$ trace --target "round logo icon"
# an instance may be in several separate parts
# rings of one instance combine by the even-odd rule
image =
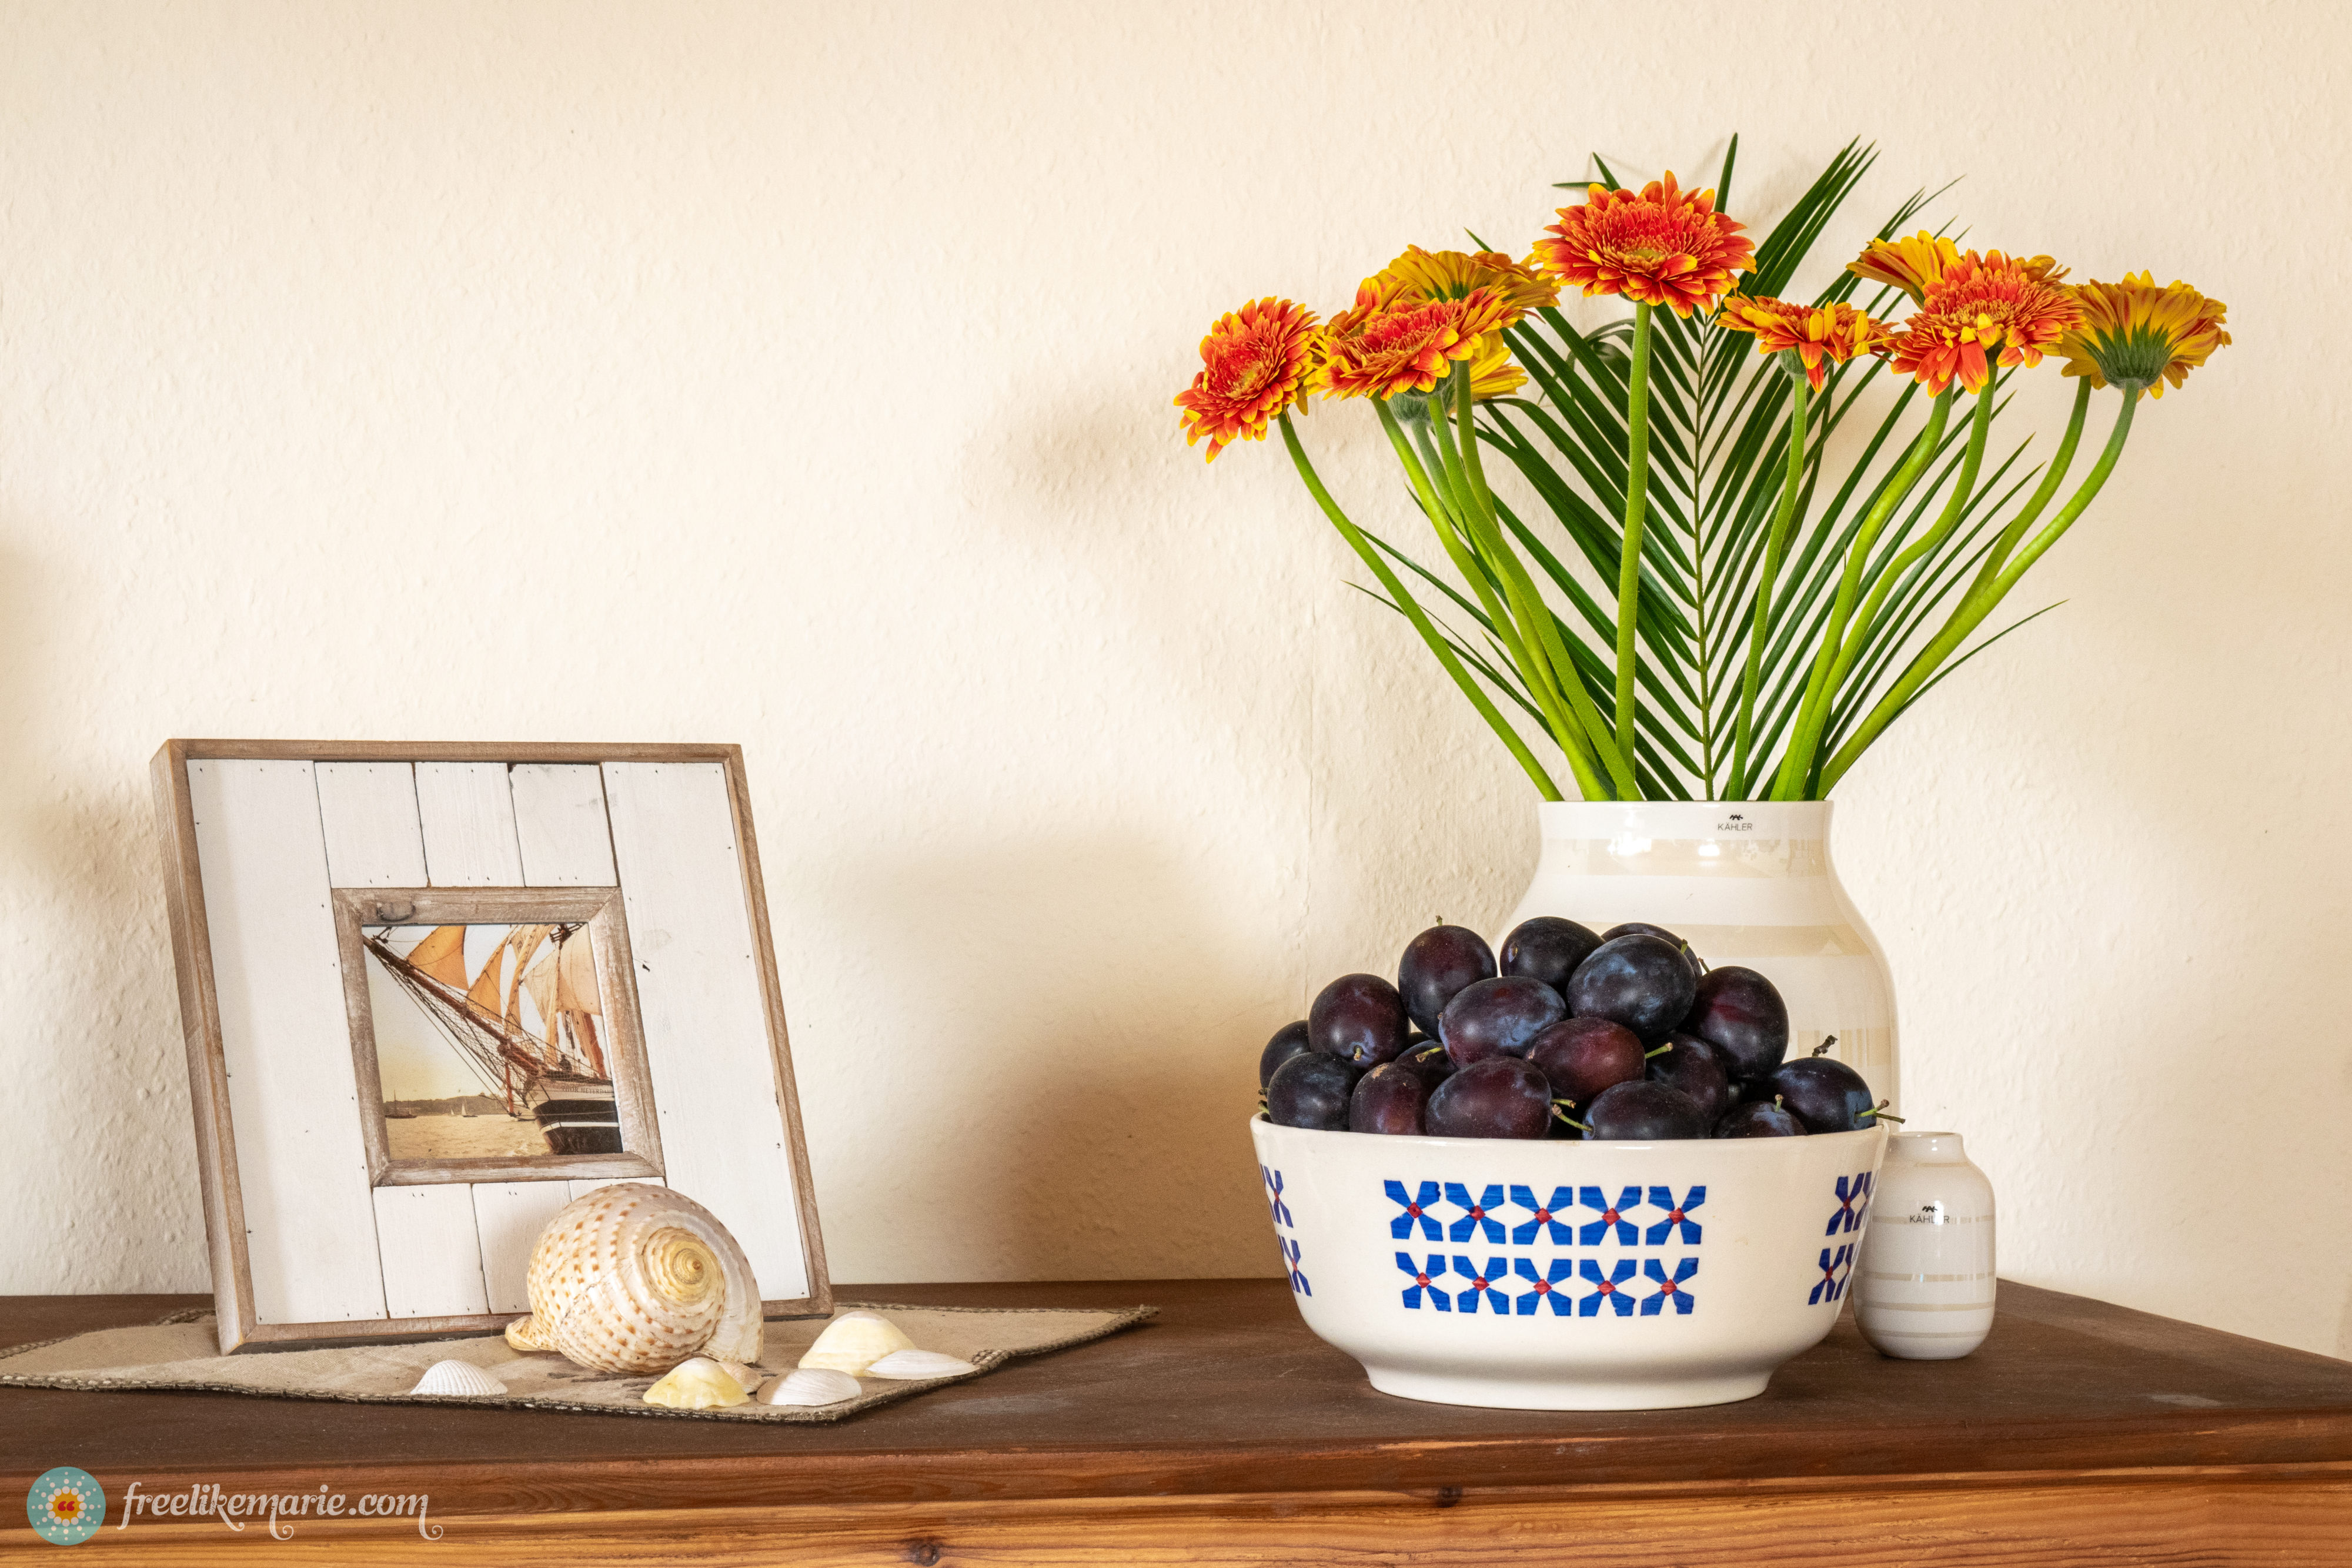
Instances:
[[[89,1473],[74,1467],[58,1467],[41,1475],[27,1491],[27,1517],[36,1533],[50,1543],[70,1545],[86,1541],[100,1528],[107,1510],[104,1490]]]

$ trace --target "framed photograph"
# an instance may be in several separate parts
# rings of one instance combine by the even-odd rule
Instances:
[[[574,1197],[608,1181],[664,1182],[711,1209],[745,1247],[772,1318],[832,1310],[739,749],[730,746],[407,744],[171,740],[156,754],[154,776],[221,1342],[225,1351],[422,1337],[496,1327],[527,1311],[527,1257],[545,1221]]]

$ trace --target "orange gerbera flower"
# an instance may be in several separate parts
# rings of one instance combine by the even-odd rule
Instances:
[[[1235,439],[1263,440],[1269,423],[1295,404],[1303,405],[1320,357],[1320,338],[1315,329],[1317,316],[1287,299],[1266,297],[1219,319],[1199,346],[1204,368],[1173,402],[1186,412],[1181,416],[1188,446],[1207,436],[1209,462]]]
[[[2069,356],[2063,374],[2090,377],[2093,386],[2123,385],[2161,398],[2166,382],[2179,388],[2189,369],[2202,366],[2214,350],[2232,340],[2223,327],[2227,307],[2178,280],[2164,288],[2154,286],[2151,274],[2144,271],[2116,284],[2091,281],[2070,290],[2084,314],[2081,326],[2063,338],[2058,349]]]
[[[1817,308],[1775,298],[1734,296],[1727,300],[1715,323],[1727,329],[1755,334],[1759,354],[1791,351],[1798,355],[1811,390],[1818,392],[1824,385],[1829,363],[1842,364],[1864,353],[1882,350],[1890,336],[1887,327],[1850,304],[1836,301]]]
[[[1753,244],[1738,236],[1744,226],[1714,210],[1712,190],[1682,193],[1670,171],[1662,181],[1651,183],[1639,193],[1591,184],[1585,205],[1558,210],[1559,222],[1547,229],[1552,238],[1536,241],[1533,257],[1567,284],[1580,287],[1587,296],[1621,295],[1638,303],[1666,306],[1686,319],[1695,308],[1710,308],[1732,286],[1736,273],[1754,270]]]
[[[1494,287],[1478,287],[1459,299],[1401,299],[1384,305],[1372,279],[1359,288],[1355,308],[1335,317],[1327,328],[1320,389],[1336,397],[1366,395],[1385,399],[1404,392],[1428,392],[1450,372],[1451,361],[1477,357],[1484,339],[1518,314]]]
[[[1460,301],[1483,289],[1500,300],[1503,309],[1469,356],[1473,397],[1481,401],[1507,393],[1524,384],[1528,376],[1513,363],[1500,329],[1517,323],[1528,310],[1555,305],[1559,287],[1528,263],[1517,262],[1498,252],[1429,252],[1415,245],[1364,283],[1385,308],[1433,301]]]
[[[1961,255],[1927,291],[1922,308],[1887,344],[1896,371],[1913,375],[1932,392],[1941,394],[1956,378],[1969,392],[1978,392],[1992,378],[1994,362],[2005,366],[2038,364],[2044,350],[2082,322],[2083,311],[2068,287],[2050,280],[2047,257],[2023,261],[1996,252]]]

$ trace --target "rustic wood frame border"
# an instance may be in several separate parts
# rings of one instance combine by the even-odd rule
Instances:
[[[643,1029],[637,1008],[619,887],[545,889],[379,888],[333,890],[334,912],[364,1140],[373,1186],[550,1180],[659,1178],[665,1176]],[[550,919],[578,921],[588,927],[602,998],[624,1154],[467,1157],[436,1160],[396,1159],[390,1155],[376,1058],[372,998],[361,928],[366,925],[520,924]]]
[[[516,1314],[387,1320],[376,1324],[337,1322],[260,1324],[256,1318],[219,1010],[187,762],[210,759],[381,762],[474,761],[509,763],[716,762],[723,768],[768,1028],[770,1052],[795,1186],[797,1221],[809,1286],[807,1297],[762,1301],[768,1318],[831,1315],[833,1299],[793,1065],[740,747],[733,744],[389,742],[175,738],[163,742],[151,761],[185,1053],[188,1061],[206,1239],[224,1349],[312,1348],[330,1343],[434,1337],[499,1326]]]

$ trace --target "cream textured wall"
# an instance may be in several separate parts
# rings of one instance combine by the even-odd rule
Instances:
[[[842,1280],[1269,1272],[1244,1127],[1257,1045],[1334,972],[1381,967],[1429,915],[1495,924],[1531,867],[1529,793],[1391,619],[1346,586],[1353,567],[1270,448],[1242,447],[1206,471],[1168,407],[1212,316],[1268,290],[1332,306],[1408,241],[1527,243],[1596,147],[1630,172],[1711,172],[1727,130],[1745,133],[1736,209],[1762,216],[1851,133],[1882,143],[1857,214],[1946,179],[1978,242],[2193,280],[2228,301],[2238,344],[2146,415],[2122,476],[2030,591],[2070,603],[1939,691],[1842,790],[1839,858],[1897,971],[1915,1112],[1962,1130],[2000,1190],[2009,1273],[2292,1343],[2352,1354],[2352,1085],[2347,946],[2346,316],[2330,299],[2352,237],[2341,191],[2347,26],[2324,6],[1736,6],[318,5],[0,4],[0,1291],[203,1289],[200,1215],[143,764],[165,735],[740,739],[747,747],[828,1244]],[[1310,422],[1365,516],[1402,518],[1362,408]]]

